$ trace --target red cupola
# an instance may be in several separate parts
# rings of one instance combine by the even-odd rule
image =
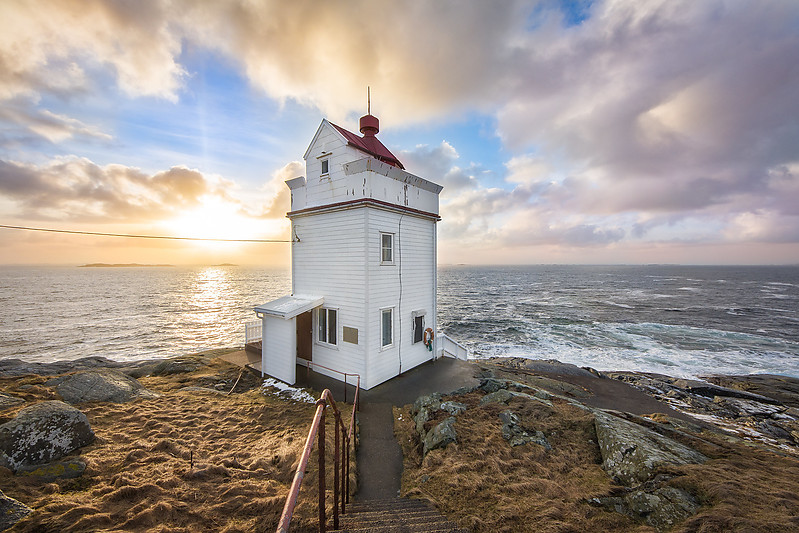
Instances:
[[[379,131],[379,121],[377,117],[368,114],[360,118],[360,132],[365,136],[375,136]]]

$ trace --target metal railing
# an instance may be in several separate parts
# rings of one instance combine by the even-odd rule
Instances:
[[[345,427],[342,417],[329,389],[323,391],[316,403],[316,410],[303,451],[300,462],[295,474],[277,529],[277,533],[287,533],[313,446],[318,439],[319,483],[319,532],[326,532],[325,487],[325,412],[328,406],[332,407],[335,420],[333,511],[333,529],[339,529],[339,503],[341,514],[345,514],[349,496],[350,449],[354,447],[355,414],[358,408],[360,376],[356,374],[348,374],[358,376],[358,384],[355,393],[349,427]],[[344,448],[340,450],[340,438],[343,442]]]
[[[469,351],[467,347],[459,343],[445,334],[440,332],[437,334],[438,346],[437,357],[448,356],[463,360],[468,360]]]
[[[344,402],[347,403],[347,393],[348,377],[352,376],[353,377],[357,378],[356,385],[356,392],[360,387],[360,375],[355,373],[349,373],[330,368],[311,361],[303,361],[307,369],[308,373],[315,368],[319,368],[342,375],[344,378]]]

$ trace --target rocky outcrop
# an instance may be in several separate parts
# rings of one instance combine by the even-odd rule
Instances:
[[[32,512],[32,509],[18,501],[5,495],[1,490],[0,493],[0,532],[8,529],[27,516]]]
[[[49,380],[46,384],[50,386],[55,386],[56,390],[63,400],[72,404],[94,401],[121,403],[140,398],[155,398],[160,396],[146,389],[135,379],[116,370],[108,369],[83,371]]]
[[[498,415],[503,424],[501,432],[504,439],[513,447],[533,443],[543,446],[546,450],[551,450],[551,447],[542,431],[524,427],[522,424],[518,415],[510,410],[506,410]]]
[[[676,487],[654,484],[650,486],[646,485],[628,492],[622,496],[616,496],[596,498],[589,503],[600,506],[608,510],[615,511],[641,521],[653,527],[659,531],[666,531],[696,513],[699,509],[700,505],[697,499],[689,493]]]
[[[704,455],[678,442],[639,425],[605,413],[597,412],[595,416],[595,423],[598,442],[603,461],[603,469],[619,483],[629,486],[633,486],[649,480],[654,477],[660,467],[668,465],[696,464],[704,463],[707,459]]]
[[[61,401],[46,401],[23,409],[18,414],[16,418],[0,426],[0,463],[14,471],[26,466],[50,463],[93,441],[94,435],[87,418],[81,411]]]
[[[201,357],[196,355],[189,355],[171,358],[163,361],[157,364],[152,371],[152,374],[156,376],[163,376],[182,373],[194,372],[208,365],[207,361]]]
[[[430,451],[440,448],[446,447],[450,443],[457,442],[457,435],[454,426],[456,419],[455,417],[449,417],[431,429],[425,436],[423,442],[423,454],[425,455]]]
[[[22,399],[0,392],[0,410],[6,409],[14,406],[24,402]]]
[[[440,404],[440,409],[444,411],[453,416],[456,416],[461,414],[467,410],[467,406],[461,402],[449,401],[445,401]]]
[[[44,481],[52,481],[56,479],[68,479],[80,477],[86,469],[86,463],[77,457],[66,461],[58,461],[43,465],[22,466],[16,471],[16,475],[36,477]]]

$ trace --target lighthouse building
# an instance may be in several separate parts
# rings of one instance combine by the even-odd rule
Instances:
[[[436,356],[436,344],[431,337],[436,330],[437,239],[436,226],[439,218],[439,185],[405,171],[401,162],[378,140],[379,123],[377,118],[369,114],[360,119],[360,136],[323,119],[305,154],[306,175],[285,182],[291,191],[291,210],[287,215],[291,222],[292,294],[254,308],[262,322],[262,372],[293,385],[297,365],[310,365],[315,371],[343,381],[343,373],[360,375],[362,388],[369,389]]]

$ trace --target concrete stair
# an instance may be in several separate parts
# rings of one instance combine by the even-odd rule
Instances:
[[[459,528],[442,515],[427,501],[402,498],[384,500],[370,500],[350,503],[347,508],[347,514],[340,517],[340,529],[332,531],[338,532],[367,533],[467,533],[467,531]]]

